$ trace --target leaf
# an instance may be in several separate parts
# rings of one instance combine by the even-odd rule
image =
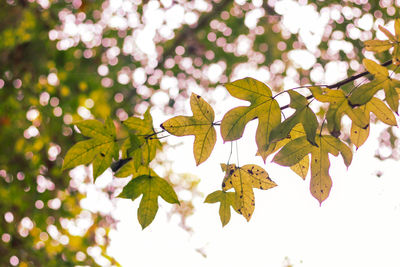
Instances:
[[[158,210],[158,197],[160,196],[167,202],[173,204],[179,204],[179,201],[175,192],[169,183],[165,180],[157,176],[141,175],[131,180],[126,186],[118,197],[134,200],[143,194],[139,207],[138,212],[138,219],[143,229],[145,228],[153,221]]]
[[[400,19],[396,19],[395,22],[395,35],[394,35],[388,30],[380,25],[378,26],[381,31],[387,36],[389,40],[369,40],[364,42],[364,43],[366,50],[376,52],[382,52],[388,50],[393,47],[392,58],[393,64],[398,65],[400,64],[400,42],[399,44],[400,38]]]
[[[352,123],[351,127],[350,138],[351,142],[357,147],[357,149],[362,145],[364,144],[367,139],[369,135],[370,130],[370,126],[369,126],[366,128],[365,129],[361,128],[353,123]],[[364,111],[365,116],[369,119],[370,117],[369,112],[366,107],[366,105],[363,106],[359,108]]]
[[[214,112],[212,108],[201,96],[192,93],[190,100],[191,108],[194,115],[190,117],[186,116],[177,116],[168,120],[161,124],[161,127],[171,134],[177,136],[195,135],[193,151],[196,162],[196,166],[207,160],[211,153],[216,142],[216,132],[214,128]]]
[[[289,142],[293,140],[306,135],[306,134],[303,127],[301,123],[299,123],[293,127],[290,133],[283,139],[277,142],[273,148],[274,149],[269,150],[269,155],[277,151]],[[297,163],[291,166],[289,167],[304,180],[306,178],[309,168],[309,156],[307,155]]]
[[[377,98],[373,97],[366,105],[367,109],[368,110],[376,115],[377,118],[386,124],[393,126],[397,126],[397,122],[395,117],[393,113],[384,103],[384,102]]]
[[[380,99],[373,97],[367,104],[360,107],[365,113],[366,118],[370,119],[370,112],[374,113],[378,119],[385,123],[389,125],[396,126],[397,124],[396,119],[393,113]],[[352,123],[351,134],[350,138],[353,144],[358,148],[365,142],[369,135],[370,127],[368,126],[365,130]]]
[[[144,115],[144,118],[142,119],[135,117],[131,117],[122,122],[127,128],[131,130],[129,138],[125,141],[124,147],[126,147],[126,157],[132,157],[136,169],[142,165],[147,166],[155,157],[157,150],[161,148],[162,146],[153,127],[153,121],[150,112],[150,108],[148,108]]]
[[[314,113],[308,106],[308,102],[306,98],[300,94],[292,90],[288,91],[291,99],[290,107],[296,109],[296,112],[272,130],[270,136],[270,142],[276,142],[285,138],[296,124],[301,123],[306,133],[308,141],[312,144],[316,145],[315,141],[315,137],[316,131],[318,127],[318,121]]]
[[[379,52],[383,52],[390,49],[392,46],[393,48],[393,44],[391,41],[387,40],[368,40],[364,42],[364,45],[367,51]]]
[[[369,125],[369,121],[361,110],[357,108],[352,108],[349,104],[347,98],[342,90],[334,90],[326,88],[316,87],[309,87],[313,95],[318,101],[330,103],[326,116],[328,124],[328,129],[331,134],[336,137],[340,136],[341,123],[341,119],[344,114],[350,117],[350,118],[355,124],[361,128],[365,128]]]
[[[131,175],[134,177],[140,176],[141,175],[145,175],[150,173],[151,176],[157,176],[157,174],[148,166],[144,166],[142,165],[137,168],[135,166],[133,161],[130,161],[118,170],[114,175],[115,177],[122,178],[127,177]]]
[[[82,134],[93,139],[78,142],[68,151],[64,159],[63,170],[71,168],[83,164],[88,164],[93,162],[93,175],[94,179],[101,175],[111,164],[113,158],[118,158],[118,147],[116,140],[115,127],[111,119],[106,119],[106,125],[96,120],[87,120],[76,123],[76,125]]]
[[[237,210],[241,214],[249,221],[251,217],[254,210],[255,204],[255,200],[254,195],[253,188],[257,188],[265,190],[275,187],[276,183],[272,181],[269,177],[268,173],[262,168],[256,165],[250,164],[238,167],[234,164],[227,165],[225,164],[221,164],[221,167],[226,173],[223,181],[222,188],[225,192],[233,187],[236,193],[239,198],[239,206]]]
[[[321,204],[329,195],[332,184],[332,181],[329,172],[330,163],[328,153],[336,156],[340,153],[342,156],[347,167],[351,164],[352,158],[352,152],[349,147],[338,139],[332,136],[325,135],[323,136],[317,136],[316,141],[318,146],[314,146],[309,143],[305,137],[298,138],[290,142],[281,149],[274,157],[273,162],[283,166],[291,166],[297,163],[307,154],[311,153],[311,176],[310,189],[311,193]]]
[[[384,89],[386,99],[385,99],[389,106],[394,112],[398,113],[399,99],[397,91],[396,93],[396,88],[400,88],[400,81],[396,80],[390,78],[388,70],[384,67],[369,59],[364,59],[363,62],[364,65],[369,72],[374,75],[374,79],[370,82],[359,87],[354,90],[349,98],[349,101],[353,106],[366,104],[379,90]]]
[[[221,134],[225,142],[236,140],[242,137],[246,124],[253,119],[258,118],[258,125],[256,133],[256,141],[259,153],[265,162],[269,145],[269,136],[272,129],[279,125],[281,120],[280,107],[276,100],[273,99],[270,88],[261,82],[251,78],[245,78],[225,85],[231,96],[251,102],[250,106],[243,106],[232,109],[225,114],[221,123]]]
[[[232,207],[236,212],[240,207],[240,204],[239,199],[236,193],[234,192],[227,192],[219,190],[209,194],[206,198],[204,202],[207,203],[213,203],[220,202],[219,214],[222,225],[224,226],[230,221],[231,213],[230,209],[231,205]]]

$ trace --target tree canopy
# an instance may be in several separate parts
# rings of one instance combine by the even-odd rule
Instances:
[[[254,139],[258,150],[248,157],[259,157],[290,168],[304,180],[309,175],[311,195],[321,203],[327,198],[335,179],[329,175],[330,155],[342,157],[345,165],[349,166],[357,150],[368,139],[371,123],[379,120],[387,125],[388,148],[395,149],[397,138],[392,127],[397,125],[400,82],[398,73],[400,32],[399,10],[393,1],[319,1],[309,4],[305,1],[112,1],[45,1],[7,0],[0,3],[0,106],[0,164],[1,232],[0,251],[2,261],[17,266],[119,265],[116,261],[107,255],[108,233],[115,225],[111,210],[117,197],[136,199],[141,196],[137,219],[143,228],[147,227],[157,215],[159,197],[174,206],[173,211],[182,215],[182,226],[186,217],[193,212],[193,203],[179,199],[179,192],[183,187],[197,195],[197,179],[185,177],[170,179],[171,171],[160,154],[169,144],[166,137],[194,135],[193,154],[194,165],[200,165],[210,157],[219,134],[225,143],[232,143],[248,133],[245,126],[254,119],[258,124]],[[215,184],[216,192],[206,192],[205,203],[220,203],[219,214],[223,226],[230,222],[231,208],[249,221],[255,208],[254,188],[266,190],[278,186],[268,175],[268,166],[233,163],[229,157],[226,162],[219,163],[224,173]],[[85,206],[85,199],[95,180],[105,172],[112,172],[115,182],[103,188],[97,188],[97,194],[111,205],[106,209]],[[239,99],[241,104],[219,115],[213,110],[233,98]],[[153,124],[154,109],[170,118],[158,125]],[[310,17],[299,20],[298,9]],[[129,183],[120,183],[120,177],[130,177]],[[189,102],[192,114],[185,112],[185,104]],[[158,175],[160,165],[166,175]],[[382,159],[388,156],[376,155]]]

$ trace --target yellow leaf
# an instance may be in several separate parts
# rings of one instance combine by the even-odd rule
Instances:
[[[316,87],[309,87],[313,95],[318,101],[330,103],[326,116],[328,123],[328,129],[331,134],[336,137],[340,136],[341,123],[341,119],[344,114],[348,115],[355,124],[361,128],[365,128],[369,125],[369,121],[364,114],[360,109],[351,107],[346,96],[342,90],[334,90],[326,88]]]
[[[389,40],[368,40],[364,42],[364,43],[366,50],[376,52],[383,52],[390,49],[393,45]]]
[[[379,25],[378,27],[380,31],[381,31],[388,37],[390,41],[395,42],[396,42],[396,38],[395,37],[390,31],[383,27],[384,26]]]
[[[307,140],[305,136],[297,138],[286,145],[275,155],[273,162],[283,166],[292,166],[294,165],[304,158],[304,156],[311,153],[311,173],[310,190],[312,195],[321,203],[329,196],[330,190],[332,185],[332,181],[329,172],[330,163],[328,153],[337,156],[341,154],[347,167],[351,164],[352,158],[352,152],[349,147],[338,139],[332,136],[325,135],[323,136],[317,136],[316,141],[318,146],[311,145]]]
[[[395,19],[395,36],[389,31],[385,28],[379,25],[379,29],[387,36],[389,40],[369,40],[364,42],[364,43],[366,50],[376,52],[382,52],[388,50],[392,47],[394,48],[392,54],[392,60],[393,64],[398,65],[400,64],[400,23],[399,19]]]
[[[351,127],[350,138],[351,142],[357,147],[357,150],[361,145],[365,144],[364,143],[367,139],[369,135],[370,128],[368,125],[368,127],[364,129],[360,127],[353,123],[352,123]],[[369,121],[370,115],[369,117],[369,112],[366,107],[366,105],[363,106],[359,108],[362,110],[363,110],[366,117]]]
[[[397,122],[395,117],[393,113],[384,103],[384,102],[379,99],[375,97],[373,97],[366,105],[367,110],[375,114],[377,118],[386,124],[393,126],[397,126]]]
[[[399,19],[395,19],[395,36],[398,42],[399,40],[400,42],[400,19],[398,18]]]
[[[195,138],[193,150],[197,166],[206,160],[207,160],[211,153],[216,142],[216,132],[214,128],[214,111],[210,105],[198,95],[192,93],[190,100],[191,108],[194,116],[178,116],[170,119],[161,124],[161,127],[171,134],[177,136],[195,135]]]
[[[272,181],[269,177],[268,173],[262,168],[256,165],[251,164],[238,167],[234,164],[227,165],[225,164],[221,164],[222,169],[226,172],[222,187],[225,192],[233,187],[239,198],[240,205],[237,210],[241,214],[249,221],[253,213],[255,205],[255,200],[254,195],[253,188],[257,188],[265,190],[275,187],[276,183]]]
[[[252,120],[258,118],[258,125],[256,133],[256,141],[259,153],[265,162],[269,145],[269,137],[270,133],[281,121],[281,116],[279,104],[273,99],[271,90],[268,86],[259,81],[252,78],[245,78],[225,85],[231,95],[237,98],[251,102],[250,106],[245,106],[237,107],[227,112],[224,116],[221,123],[221,134],[225,142],[236,140],[242,137],[246,124]]]
[[[378,119],[385,123],[389,125],[396,126],[397,124],[396,119],[393,113],[380,99],[373,97],[367,104],[360,107],[365,113],[366,118],[369,120],[370,116],[370,112],[374,113]],[[369,135],[370,127],[364,129],[359,127],[352,122],[351,133],[350,138],[353,144],[358,148],[366,141]]]

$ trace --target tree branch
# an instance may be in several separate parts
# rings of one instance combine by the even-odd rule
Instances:
[[[331,89],[338,88],[357,79],[367,75],[371,73],[367,71],[365,71],[356,75],[351,76],[343,80],[331,85],[325,86],[327,88]],[[392,60],[389,60],[381,64],[381,66],[388,66],[392,64]],[[281,107],[280,109],[283,110],[287,108],[289,108],[289,104],[286,105]],[[305,98],[308,100],[314,97],[312,96],[314,95],[310,95]]]

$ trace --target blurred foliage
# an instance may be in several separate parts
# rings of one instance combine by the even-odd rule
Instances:
[[[61,171],[62,159],[67,149],[83,137],[74,133],[72,122],[93,117],[104,119],[109,116],[123,120],[129,116],[143,114],[149,105],[157,104],[169,114],[182,108],[181,99],[187,99],[194,87],[208,92],[219,84],[238,78],[237,72],[243,69],[279,92],[287,84],[325,83],[328,77],[320,78],[329,73],[328,65],[334,63],[334,67],[343,70],[346,76],[362,70],[361,59],[366,54],[362,47],[362,41],[374,38],[374,28],[399,16],[398,1],[377,1],[351,0],[339,4],[335,1],[315,1],[307,5],[307,1],[226,1],[160,1],[26,0],[7,0],[0,3],[0,141],[2,145],[0,155],[0,262],[13,265],[28,266],[118,265],[114,260],[106,256],[107,234],[115,223],[110,213],[83,209],[79,204],[86,195],[85,187],[93,183],[87,172],[76,179]],[[284,21],[296,15],[298,8],[311,8],[325,25],[323,32],[305,31],[298,27],[286,28]],[[304,69],[290,56],[293,50],[310,51],[316,62]],[[395,151],[397,139],[389,127],[388,133],[382,135],[382,140]],[[99,190],[113,203],[112,195],[118,186],[110,186]],[[167,23],[175,15],[183,12],[185,16],[176,23]],[[391,58],[387,52],[375,56],[382,62]],[[192,207],[190,203],[184,206],[183,214],[191,214]],[[136,41],[144,38],[143,31],[150,36],[143,45]],[[371,22],[371,27],[363,27],[362,20]],[[81,231],[72,231],[74,224],[78,224]],[[286,9],[281,6],[283,2],[289,3]]]

